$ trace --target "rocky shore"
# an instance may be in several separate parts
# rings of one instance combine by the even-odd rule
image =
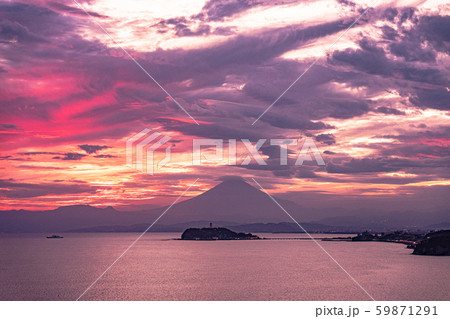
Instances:
[[[413,254],[418,255],[427,255],[446,256],[450,256],[450,230],[442,230],[444,231],[439,231],[427,234],[421,241],[414,245],[414,249]]]
[[[388,242],[406,244],[407,248],[414,249],[412,254],[419,255],[429,255],[450,256],[450,230],[439,230],[441,231],[430,232],[426,234],[422,233],[414,233],[402,231],[398,231],[390,233],[383,233],[379,234],[366,231],[353,237],[339,237],[322,239],[328,241],[341,241],[364,242],[369,241]]]

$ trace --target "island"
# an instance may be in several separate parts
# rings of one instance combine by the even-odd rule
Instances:
[[[429,233],[419,242],[410,248],[414,248],[413,254],[418,255],[425,255],[446,256],[450,256],[450,230],[443,230]]]
[[[64,238],[64,237],[57,235],[51,235],[53,236],[48,236],[45,238],[50,239],[59,239]]]
[[[237,233],[230,230],[226,228],[216,228],[210,227],[208,228],[189,228],[185,230],[181,236],[181,240],[256,240],[261,239],[259,236],[248,233]]]

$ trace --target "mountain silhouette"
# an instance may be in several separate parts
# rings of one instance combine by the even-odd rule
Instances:
[[[0,232],[49,232],[64,231],[76,228],[80,228],[104,225],[127,225],[134,222],[147,223],[151,217],[147,214],[138,212],[119,212],[112,207],[100,208],[87,205],[70,205],[51,210],[34,211],[20,210],[0,211]]]
[[[211,221],[227,221],[235,223],[276,222],[291,221],[291,220],[266,193],[252,186],[240,178],[226,179],[225,180],[209,190],[197,196],[174,205],[163,218],[163,221],[167,223],[183,222],[200,220]],[[304,213],[302,207],[290,201],[279,199],[276,200],[290,213],[295,215],[303,220],[311,221],[311,216],[300,216]]]

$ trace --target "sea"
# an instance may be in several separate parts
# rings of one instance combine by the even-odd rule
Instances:
[[[139,233],[64,233],[62,239],[46,239],[47,234],[0,234],[0,300],[267,300],[371,300],[371,296],[376,300],[450,300],[450,257],[412,255],[405,245],[396,243],[366,242],[318,241],[324,251],[314,241],[301,239],[283,240],[181,241],[179,233],[153,233],[149,232],[124,254],[125,250],[139,237]],[[257,234],[267,238],[306,238],[306,234]],[[347,235],[313,234],[317,238],[341,236]],[[121,259],[112,265],[121,254]]]

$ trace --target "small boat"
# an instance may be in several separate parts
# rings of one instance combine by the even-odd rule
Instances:
[[[50,236],[45,237],[49,239],[63,238],[64,238],[64,237],[57,235],[54,235]]]

